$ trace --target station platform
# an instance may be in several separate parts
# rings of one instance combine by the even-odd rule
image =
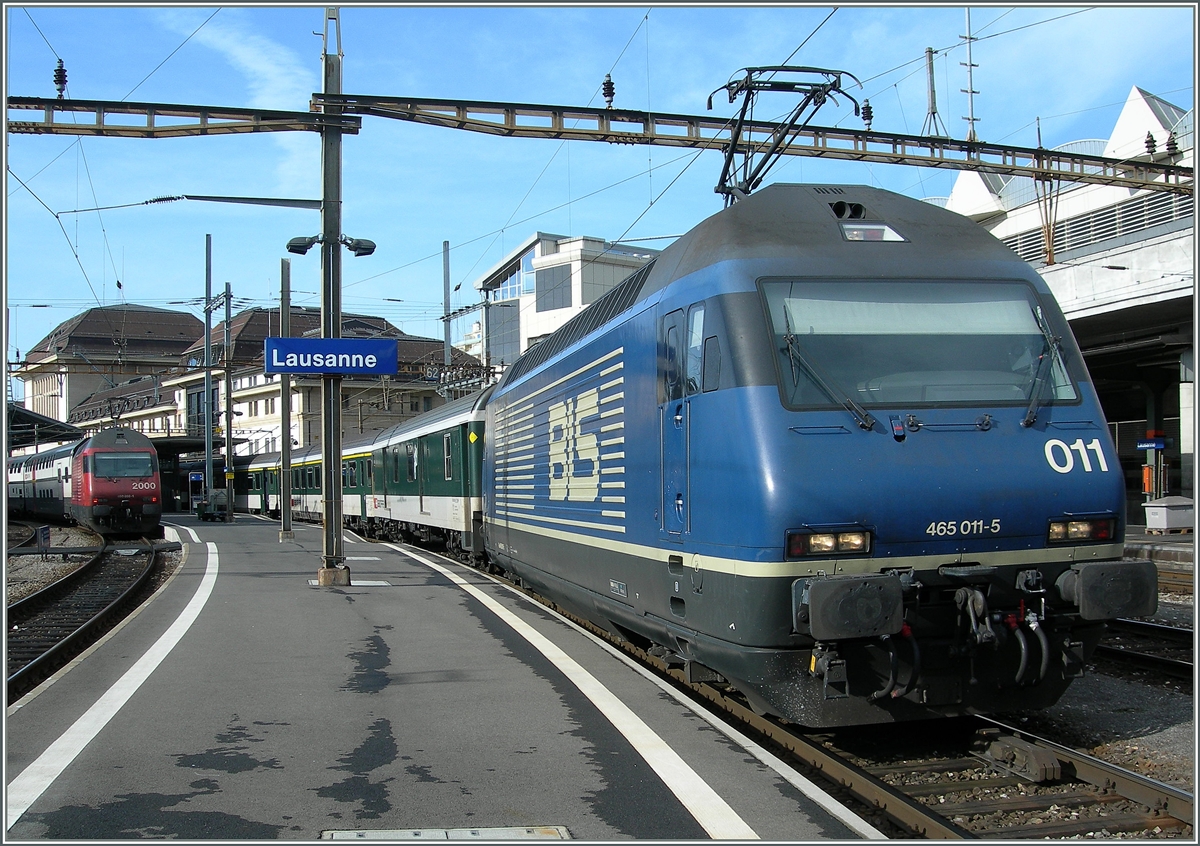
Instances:
[[[1145,526],[1127,526],[1125,544],[1126,556],[1150,560],[1159,564],[1180,565],[1189,570],[1194,567],[1195,537],[1193,531],[1181,532],[1160,532],[1150,533]]]
[[[68,667],[7,711],[6,840],[123,840],[520,839],[762,839],[786,841],[880,839],[883,835],[730,727],[705,717],[614,650],[483,574],[422,551],[346,538],[350,587],[316,586],[323,537],[319,527],[295,524],[295,540],[279,542],[279,523],[241,514],[229,525],[177,514],[166,529],[183,543],[183,564],[154,598]]]

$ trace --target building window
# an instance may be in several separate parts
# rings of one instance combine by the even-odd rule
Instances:
[[[520,270],[514,269],[506,278],[502,280],[499,286],[497,294],[501,299],[507,299],[516,298],[520,292]]]
[[[528,294],[535,292],[536,274],[533,267],[534,251],[530,250],[522,258],[520,275],[521,279],[521,293]]]
[[[536,249],[531,249],[522,256],[519,266],[515,267],[501,282],[498,288],[497,295],[499,299],[517,299],[520,295],[535,293],[536,277],[533,264]]]

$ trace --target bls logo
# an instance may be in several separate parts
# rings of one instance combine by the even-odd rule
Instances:
[[[598,389],[593,389],[578,396],[549,406],[549,497],[550,501],[595,501],[599,491],[599,455],[596,435],[582,432],[583,421],[598,414]]]

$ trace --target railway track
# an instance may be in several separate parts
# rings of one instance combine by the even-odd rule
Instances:
[[[1181,838],[1190,838],[1193,831],[1193,794],[982,716],[913,724],[912,730],[898,734],[910,748],[900,748],[895,725],[871,726],[813,734],[797,726],[755,713],[735,691],[710,682],[692,682],[680,669],[626,641],[613,640],[607,632],[521,586],[513,587],[606,641],[740,723],[766,747],[774,748],[811,778],[823,780],[885,830],[891,826],[894,838],[1023,840],[1028,839],[1098,837],[1134,832],[1175,830]],[[934,728],[923,737],[920,726]]]
[[[1108,633],[1096,650],[1095,657],[1099,660],[1114,661],[1130,667],[1176,678],[1192,680],[1194,671],[1193,660],[1194,630],[1138,620],[1119,619],[1108,623]]]
[[[96,640],[132,608],[154,571],[161,552],[179,547],[178,543],[164,543],[143,539],[135,543],[105,544],[88,561],[65,577],[7,607],[6,653],[7,703],[11,704]]]
[[[1177,569],[1159,564],[1158,569],[1158,581],[1160,591],[1171,593],[1192,594],[1194,590],[1194,575],[1192,571],[1187,569]]]
[[[19,521],[9,520],[7,527],[7,546],[9,550],[30,546],[36,538],[36,525],[26,521]]]
[[[864,810],[863,816],[881,815],[905,837],[936,839],[1036,839],[1176,829],[1183,835],[1190,833],[1193,817],[1192,794],[987,718],[975,717],[913,725],[899,741],[894,724],[814,734],[751,711],[736,694],[709,684],[689,684],[681,672],[657,662],[659,670],[742,722],[760,738],[848,793]],[[934,729],[922,737],[921,726]]]

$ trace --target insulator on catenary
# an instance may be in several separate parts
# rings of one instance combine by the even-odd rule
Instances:
[[[607,108],[612,108],[615,91],[615,86],[611,79],[611,74],[606,74],[605,79],[602,85],[602,93],[605,100]]]
[[[58,59],[57,66],[54,72],[54,83],[57,90],[59,99],[63,99],[67,83],[67,73],[64,66],[63,59]]]
[[[873,111],[868,99],[864,100],[861,111],[861,116],[867,130],[870,130],[873,119]]]

